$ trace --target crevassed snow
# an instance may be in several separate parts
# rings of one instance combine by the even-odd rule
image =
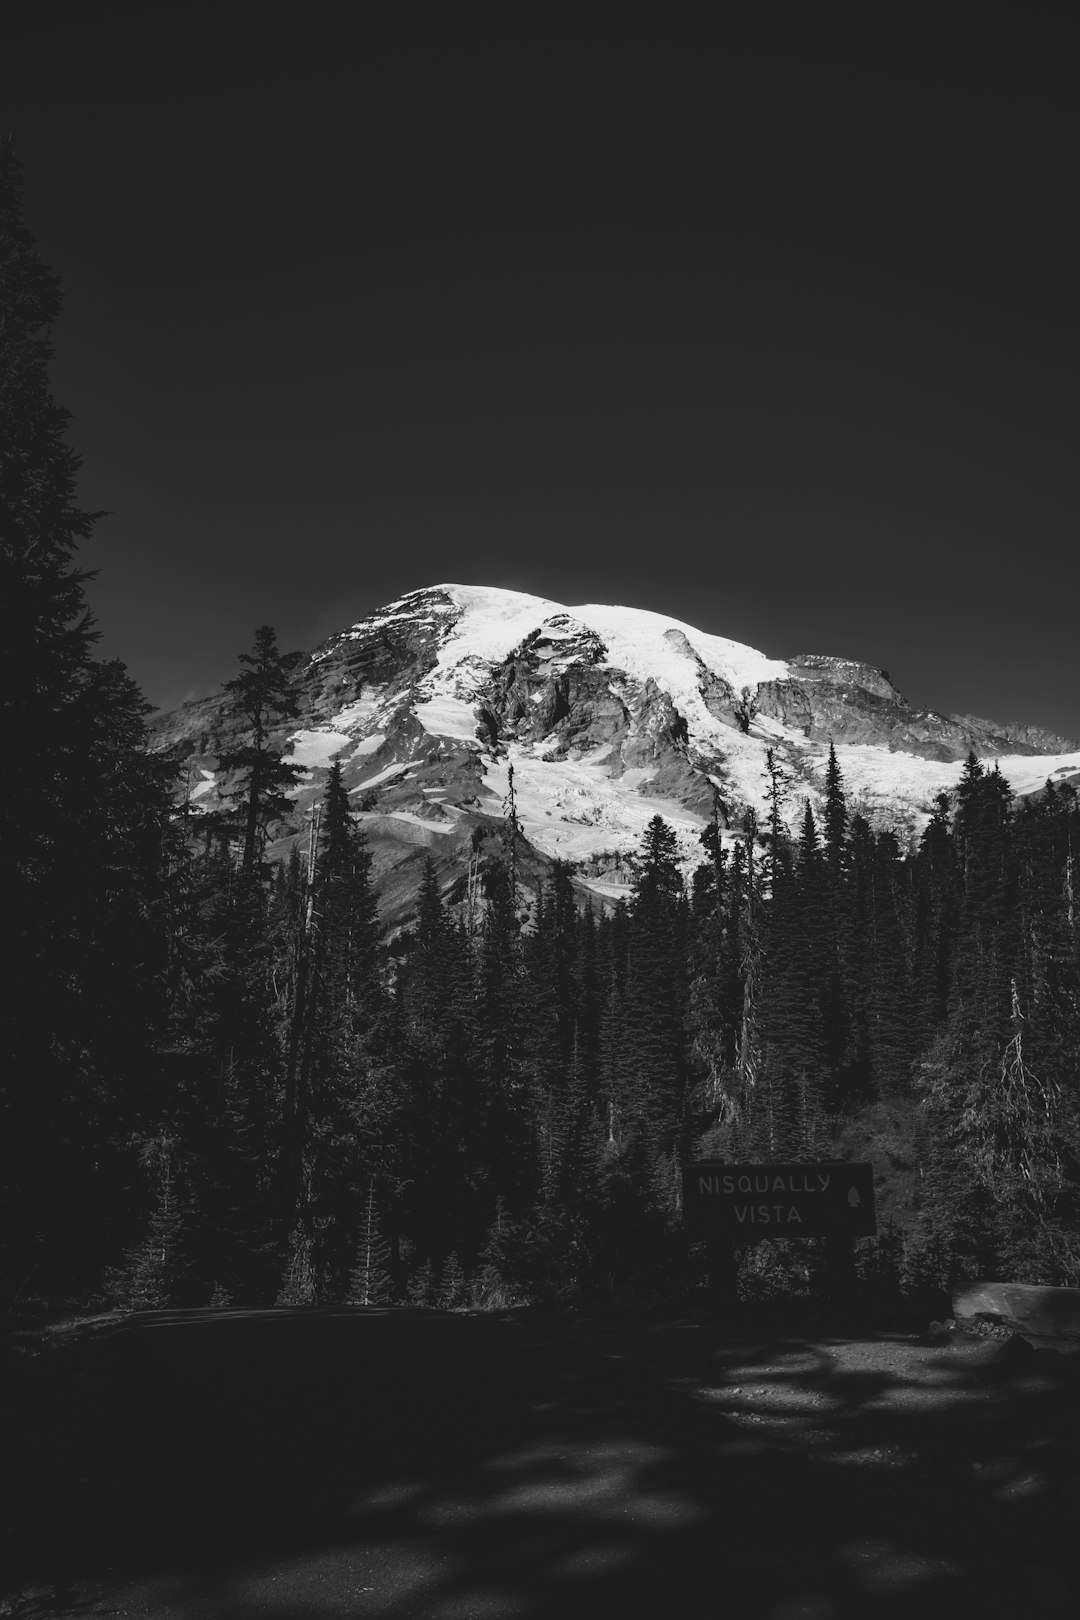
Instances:
[[[625,790],[620,780],[611,778],[598,757],[544,762],[527,748],[512,743],[505,757],[484,761],[485,784],[502,804],[509,792],[508,764],[514,767],[515,809],[527,839],[547,855],[574,862],[611,851],[636,851],[650,820],[659,813],[675,832],[680,860],[689,867],[701,860],[699,836],[704,822],[673,800]]]
[[[525,638],[558,614],[599,635],[607,650],[606,665],[643,684],[649,677],[668,692],[694,733],[707,742],[728,732],[706,709],[699,690],[701,669],[687,649],[687,643],[707,667],[727,680],[735,689],[788,675],[789,665],[726,638],[709,635],[673,618],[646,610],[592,604],[572,608],[542,597],[504,589],[446,584],[436,587],[449,597],[461,614],[443,639],[435,668],[420,683],[415,711],[425,729],[434,734],[475,742],[475,704],[490,668],[502,662]],[[551,634],[564,637],[571,633],[566,625],[552,627]]]
[[[672,617],[647,610],[599,604],[568,606],[531,594],[501,589],[447,584],[439,587],[463,611],[441,647],[436,675],[464,665],[489,666],[506,658],[523,639],[555,615],[562,615],[595,632],[608,648],[608,663],[643,682],[651,676],[675,696],[689,682],[696,695],[698,671],[678,639],[684,637],[705,665],[728,681],[737,691],[762,681],[787,677],[791,669],[786,661],[771,659],[754,649],[726,638],[708,634]],[[553,637],[565,637],[572,633],[567,626],[551,626],[545,633]]]
[[[884,802],[900,797],[920,802],[928,812],[937,793],[954,789],[960,780],[964,763],[931,761],[871,745],[837,745],[836,752],[848,796],[860,790]],[[1080,770],[1080,752],[1064,755],[1024,756],[987,756],[981,759],[984,769],[992,770],[996,765],[1017,796],[1041,790],[1050,776]],[[822,750],[821,757],[822,781],[828,750]]]
[[[939,792],[952,792],[960,781],[964,762],[930,760],[877,745],[837,743],[836,754],[850,811],[858,811],[880,828],[895,825],[916,833],[927,821]],[[766,808],[765,742],[733,731],[725,740],[724,771],[738,795],[764,816]],[[1017,796],[1041,790],[1050,776],[1080,771],[1080,752],[1066,755],[983,757],[983,769],[999,768]],[[828,757],[828,743],[802,741],[797,753],[804,774],[791,780],[785,819],[797,831],[804,801],[809,797],[816,810],[823,800]]]
[[[413,712],[425,730],[433,735],[469,742],[480,747],[476,734],[478,723],[474,703],[448,693],[440,693],[415,704]]]
[[[292,746],[288,762],[307,768],[327,768],[335,755],[352,740],[346,735],[332,730],[313,729],[297,731],[290,739]]]

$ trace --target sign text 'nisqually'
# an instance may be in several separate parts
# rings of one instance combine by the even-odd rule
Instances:
[[[798,1237],[874,1235],[875,1227],[872,1167],[866,1164],[834,1163],[796,1165],[734,1165],[709,1161],[684,1166],[684,1219],[690,1235],[727,1238],[734,1243],[754,1243],[765,1237]]]

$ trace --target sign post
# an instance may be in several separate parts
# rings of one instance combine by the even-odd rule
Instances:
[[[876,1234],[872,1165],[837,1161],[797,1164],[731,1164],[720,1161],[698,1161],[683,1166],[683,1211],[688,1235],[706,1240],[709,1271],[709,1292],[718,1302],[734,1293],[734,1249],[770,1238],[826,1238],[829,1257],[830,1290],[837,1301],[850,1299],[854,1282],[854,1237]]]

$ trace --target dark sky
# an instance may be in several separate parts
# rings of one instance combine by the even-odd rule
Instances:
[[[771,35],[609,34],[513,22],[487,32],[459,20],[429,30],[423,9],[399,8],[396,32],[370,32],[367,7],[44,6],[1,41],[3,109],[26,169],[28,224],[66,291],[53,375],[56,397],[73,411],[85,504],[109,509],[82,561],[102,570],[92,596],[106,654],[122,658],[155,704],[215,690],[264,621],[287,647],[308,646],[404,591],[447,580],[512,586],[567,602],[606,601],[658,609],[779,656],[812,650],[883,665],[912,702],[1080,733],[1075,565],[1080,497],[1080,137],[1073,40],[1029,5],[984,10],[977,35],[921,26],[907,10],[871,8],[876,32],[833,39],[788,28],[770,7]]]

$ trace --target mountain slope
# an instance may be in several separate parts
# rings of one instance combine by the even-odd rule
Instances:
[[[998,764],[1018,794],[1039,790],[1047,781],[1080,780],[1080,750],[1063,739],[910,707],[881,670],[841,658],[805,655],[782,661],[654,612],[595,604],[573,607],[510,590],[448,584],[408,593],[293,662],[302,723],[280,740],[309,776],[297,795],[300,816],[319,792],[331,759],[338,759],[370,840],[385,918],[393,924],[408,914],[424,854],[432,853],[448,884],[462,885],[471,847],[505,816],[512,766],[517,815],[527,840],[525,874],[555,857],[573,863],[578,884],[609,900],[627,891],[629,855],[657,812],[673,826],[688,867],[701,857],[698,835],[715,808],[730,839],[748,807],[762,815],[766,749],[772,748],[793,779],[785,813],[797,825],[806,799],[820,807],[830,738],[834,741],[852,808],[910,838],[921,828],[937,793],[954,785],[969,751]],[[196,808],[214,804],[221,786],[216,760],[236,736],[221,696],[158,717],[159,745],[176,745],[187,762],[190,799]]]

